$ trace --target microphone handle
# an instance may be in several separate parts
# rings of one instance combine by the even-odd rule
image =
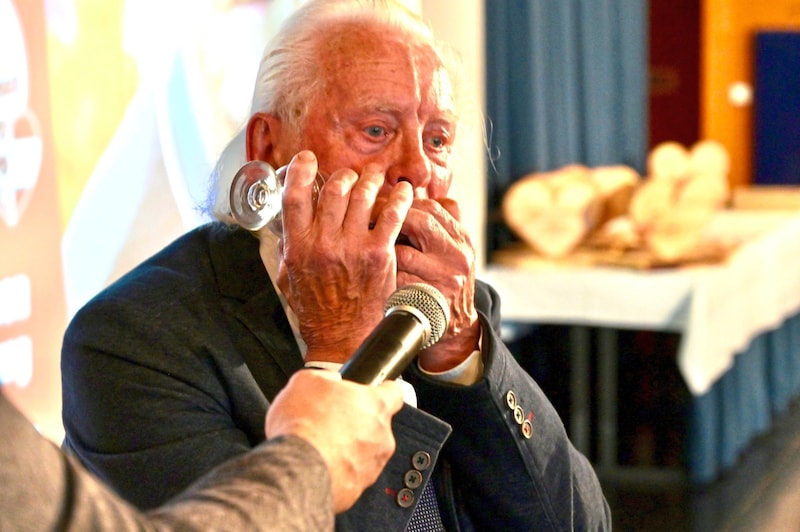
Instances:
[[[342,378],[362,384],[377,385],[387,379],[396,379],[414,358],[425,342],[427,335],[425,327],[415,315],[403,309],[395,309],[384,317],[381,322],[362,343],[350,359],[340,370]]]

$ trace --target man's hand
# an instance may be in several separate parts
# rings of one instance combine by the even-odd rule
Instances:
[[[450,305],[450,320],[447,331],[439,342],[419,354],[419,363],[426,371],[441,372],[454,368],[478,348],[480,329],[477,312],[474,305],[475,269],[475,252],[469,237],[460,221],[460,214],[457,203],[452,199],[442,198],[437,200],[416,198],[406,217],[402,231],[410,245],[396,245],[397,268],[397,286],[418,282],[428,283],[440,290]]]
[[[265,425],[267,439],[282,435],[294,435],[303,438],[320,452],[331,474],[335,514],[350,508],[366,488],[372,485],[395,450],[395,442],[391,427],[391,418],[403,405],[401,389],[395,381],[387,381],[378,386],[367,386],[341,380],[338,374],[325,370],[301,370],[292,376],[285,388],[276,396],[267,413]]]
[[[412,201],[412,189],[406,182],[394,188],[372,224],[373,209],[385,178],[377,168],[368,164],[359,175],[348,169],[338,170],[327,179],[321,190],[316,208],[312,205],[311,196],[312,184],[317,171],[317,160],[311,152],[305,151],[296,155],[287,168],[282,202],[284,231],[280,252],[278,284],[298,318],[300,332],[309,349],[305,359],[344,363],[383,317],[383,305],[396,288],[396,260],[393,246]]]

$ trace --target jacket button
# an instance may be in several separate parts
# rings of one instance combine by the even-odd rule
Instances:
[[[509,390],[506,395],[506,402],[509,409],[514,410],[517,405],[517,399],[515,394],[513,391]]]
[[[404,488],[397,492],[396,500],[398,505],[403,508],[408,508],[413,505],[415,498],[414,492],[408,488]]]
[[[404,483],[406,487],[413,490],[421,485],[423,480],[423,476],[421,472],[417,470],[410,470],[405,473],[404,478]]]
[[[521,426],[521,431],[524,437],[528,439],[532,437],[533,432],[533,428],[532,424],[529,420],[525,419]]]
[[[517,406],[514,410],[513,412],[514,418],[517,423],[521,425],[522,424],[525,417],[524,412],[521,406]]]
[[[424,451],[418,451],[413,455],[412,460],[412,464],[415,469],[419,471],[423,471],[429,468],[431,464],[432,460],[430,454]]]

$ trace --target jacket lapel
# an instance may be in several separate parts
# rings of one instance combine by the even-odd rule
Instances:
[[[303,367],[303,360],[282,305],[259,255],[257,237],[244,230],[216,224],[209,237],[209,252],[220,293],[223,297],[227,308],[257,339],[264,350],[241,353],[266,399],[271,400],[292,374]],[[285,373],[281,382],[276,382],[274,371],[266,362],[266,357],[270,357]]]

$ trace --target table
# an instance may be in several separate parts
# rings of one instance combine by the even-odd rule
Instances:
[[[581,329],[586,326],[601,327],[598,355],[599,413],[599,465],[613,467],[616,444],[616,361],[614,329],[630,329],[681,332],[676,362],[694,400],[690,447],[690,476],[697,482],[709,481],[730,464],[755,434],[764,431],[764,402],[776,403],[766,409],[777,409],[800,391],[800,382],[790,382],[775,391],[778,374],[791,369],[796,357],[800,369],[800,246],[800,211],[720,210],[705,229],[707,241],[737,242],[735,250],[722,263],[647,270],[545,260],[529,251],[495,255],[501,262],[490,265],[480,277],[494,286],[501,295],[504,320],[573,325],[571,357],[573,366],[571,436],[576,446],[585,451],[588,444],[588,389],[584,371],[588,366],[588,343]],[[760,401],[754,420],[729,443],[729,416],[719,413],[741,403],[741,396]],[[757,392],[747,373],[763,373],[766,390]]]

